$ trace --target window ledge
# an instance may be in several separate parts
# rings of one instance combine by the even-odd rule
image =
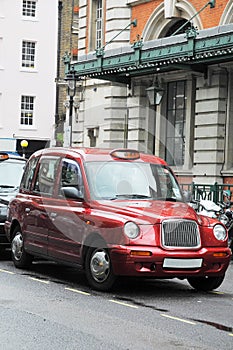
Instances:
[[[19,130],[30,130],[31,131],[32,130],[37,131],[37,128],[34,126],[26,125],[22,126],[22,124],[19,128]]]
[[[26,68],[22,68],[21,67],[20,72],[31,73],[38,73],[38,70],[34,69]]]
[[[221,171],[221,175],[225,177],[230,176],[232,177],[233,175],[233,168],[229,168],[231,169],[223,170]]]

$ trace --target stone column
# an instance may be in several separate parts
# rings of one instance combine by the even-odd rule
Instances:
[[[126,128],[127,114],[127,86],[122,84],[115,84],[111,86],[105,90],[104,122],[103,125],[104,138],[103,136],[103,146],[112,148],[119,147],[125,147],[126,138],[127,138],[126,132],[127,132]]]
[[[197,77],[196,94],[195,123],[194,146],[194,165],[193,169],[194,175],[194,181],[197,183],[205,183],[210,184],[216,182],[221,183],[222,181],[221,171],[223,170],[224,160],[225,134],[225,126],[227,110],[227,81],[228,81],[226,69],[217,67],[213,71],[209,70],[207,80],[202,77]]]
[[[149,125],[148,114],[148,99],[145,92],[145,87],[142,81],[139,82],[133,81],[131,89],[128,94],[127,104],[128,114],[128,147],[130,148],[137,149],[144,152],[152,152],[153,148],[152,144],[153,142],[154,131],[153,126]],[[150,132],[152,134],[150,138],[149,136]]]

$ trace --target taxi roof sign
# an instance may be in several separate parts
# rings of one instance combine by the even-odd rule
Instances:
[[[0,161],[3,161],[9,159],[9,155],[8,154],[4,152],[0,152]]]
[[[130,160],[135,160],[140,158],[140,154],[139,151],[131,149],[115,149],[109,154],[113,157],[121,159]]]

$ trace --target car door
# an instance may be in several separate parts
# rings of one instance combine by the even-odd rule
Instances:
[[[36,175],[35,180],[30,193],[27,204],[24,209],[26,214],[25,224],[25,228],[24,230],[26,234],[25,246],[32,254],[43,256],[47,256],[48,244],[48,234],[51,223],[50,216],[50,208],[54,200],[53,198],[54,188],[57,176],[57,170],[60,159],[59,157],[44,157],[42,156],[39,162]]]
[[[53,258],[72,263],[80,263],[80,249],[82,244],[83,236],[85,232],[85,224],[83,220],[85,209],[83,203],[83,180],[80,167],[77,161],[63,157],[58,175],[59,179],[57,189],[57,196],[49,210],[49,216],[51,220],[49,227],[48,238],[48,255]],[[66,198],[64,192],[64,188],[78,191],[80,198]]]

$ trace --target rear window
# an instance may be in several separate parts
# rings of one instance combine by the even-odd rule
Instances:
[[[23,175],[22,181],[20,187],[21,189],[30,190],[34,175],[35,170],[38,162],[39,158],[33,158],[28,162]]]
[[[19,187],[23,172],[25,167],[26,161],[22,161],[15,159],[9,159],[2,162],[0,162],[0,186],[3,187]]]

